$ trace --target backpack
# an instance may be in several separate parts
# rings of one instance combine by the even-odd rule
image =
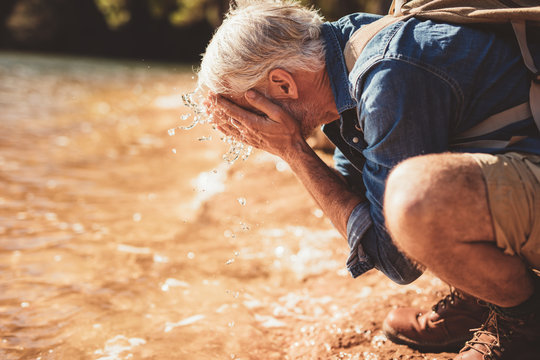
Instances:
[[[393,0],[389,14],[374,22],[362,27],[353,33],[346,45],[344,51],[344,56],[348,71],[352,70],[360,54],[370,40],[385,27],[397,22],[413,17],[458,24],[491,23],[511,23],[517,39],[524,62],[531,76],[531,85],[529,95],[529,101],[491,116],[453,139],[452,148],[477,147],[504,148],[524,138],[525,137],[515,137],[507,141],[498,140],[494,141],[487,140],[472,142],[465,141],[466,139],[487,134],[519,121],[532,117],[540,131],[540,72],[535,64],[528,47],[526,37],[526,23],[540,27],[540,0],[478,0],[474,1],[466,0]]]

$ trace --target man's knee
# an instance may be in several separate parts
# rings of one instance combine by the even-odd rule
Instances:
[[[430,195],[431,189],[427,186],[425,174],[429,166],[429,160],[424,157],[417,157],[408,159],[396,166],[389,176],[386,185],[384,201],[384,208],[386,224],[395,241],[407,252],[412,244],[407,243],[408,236],[403,236],[413,231],[416,232],[422,231],[421,227],[424,222],[428,221],[433,214],[433,206]]]
[[[491,218],[488,210],[485,183],[480,169],[472,157],[461,154],[434,154],[407,159],[395,167],[387,181],[384,205],[386,224],[395,241],[407,252],[414,256],[416,252],[433,246],[446,245],[452,241],[473,241],[486,240],[491,232]],[[444,240],[444,244],[438,243]]]

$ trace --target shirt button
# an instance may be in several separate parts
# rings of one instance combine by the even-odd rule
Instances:
[[[358,143],[359,142],[359,138],[357,137],[353,137],[352,140],[353,143]]]

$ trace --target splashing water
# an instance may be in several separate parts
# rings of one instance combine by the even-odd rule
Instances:
[[[247,231],[250,230],[250,226],[247,224],[243,222],[238,223],[240,224],[241,228],[243,231]]]
[[[181,95],[184,105],[193,113],[184,114],[180,117],[182,121],[186,121],[192,117],[193,117],[191,124],[184,126],[181,125],[168,130],[169,137],[176,134],[176,129],[183,130],[190,130],[199,124],[213,123],[213,119],[212,115],[206,115],[205,106],[203,105],[204,99],[203,95],[197,91]],[[225,161],[230,164],[234,163],[238,159],[246,160],[251,154],[253,149],[252,146],[248,146],[230,136],[221,137],[221,140],[229,144],[229,148],[226,153],[222,156]],[[207,141],[212,140],[212,136],[204,136],[197,139],[200,141]],[[212,128],[216,129],[215,126]]]
[[[229,144],[230,144],[229,150],[223,155],[223,159],[227,162],[231,164],[240,158],[243,160],[246,160],[252,152],[252,147],[248,146],[230,136],[228,136],[221,139]]]

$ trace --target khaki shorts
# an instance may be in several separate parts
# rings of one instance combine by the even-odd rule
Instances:
[[[540,156],[529,154],[513,152],[499,155],[481,154],[471,154],[481,167],[487,186],[488,200],[493,222],[497,246],[503,249],[506,254],[520,256],[534,269],[540,269]]]

